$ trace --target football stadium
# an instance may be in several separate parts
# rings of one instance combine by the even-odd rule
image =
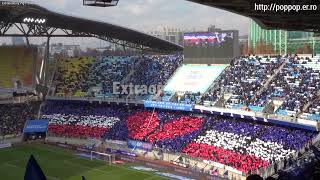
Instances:
[[[7,180],[152,180],[170,179],[185,180],[225,180],[261,180],[265,179],[294,180],[320,180],[320,25],[319,6],[312,1],[288,1],[283,4],[266,1],[260,2],[245,0],[230,1],[216,0],[178,0],[182,7],[187,6],[202,8],[220,13],[230,13],[247,18],[249,31],[245,37],[238,29],[219,29],[212,26],[206,30],[181,30],[167,28],[163,34],[156,32],[150,33],[106,20],[94,20],[83,13],[82,17],[49,8],[36,1],[0,1],[0,39],[4,39],[0,49],[0,179]],[[129,18],[129,13],[115,14],[126,5],[138,15],[145,2],[151,4],[157,1],[146,1],[106,0],[79,0],[78,5],[87,12],[111,12],[109,16]],[[93,47],[82,49],[88,38],[101,44]],[[67,45],[63,44],[69,39],[74,42]],[[7,43],[8,38],[12,38],[12,43]]]

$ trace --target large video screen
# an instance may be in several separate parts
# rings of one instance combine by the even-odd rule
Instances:
[[[197,32],[185,33],[184,36],[184,54],[185,58],[226,58],[233,57],[234,55],[234,33],[231,31],[226,32],[220,31],[222,32]]]
[[[167,84],[164,88],[164,91],[171,92],[187,92],[185,91],[196,93],[201,92],[199,93],[204,93],[216,79],[227,66],[227,65],[220,64],[222,65],[209,65],[211,66],[204,65],[186,64],[182,66],[181,66],[171,79],[169,80]]]

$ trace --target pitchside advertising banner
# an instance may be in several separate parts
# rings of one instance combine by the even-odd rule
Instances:
[[[13,145],[10,143],[1,143],[0,141],[0,149],[7,148],[11,147]]]
[[[157,108],[162,109],[177,110],[188,111],[192,111],[193,109],[193,105],[191,104],[174,103],[170,102],[150,101],[144,101],[144,106],[148,108]]]
[[[48,128],[49,121],[47,120],[28,120],[25,125],[23,132],[26,133],[45,132],[46,132]]]
[[[151,151],[152,149],[152,145],[153,144],[144,142],[132,140],[128,140],[128,147],[131,149],[138,149],[146,151]]]

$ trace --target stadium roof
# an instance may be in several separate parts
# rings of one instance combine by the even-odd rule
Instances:
[[[320,31],[320,18],[319,14],[320,8],[319,3],[314,0],[298,0],[300,1],[292,0],[276,0],[278,1],[270,0],[259,1],[247,0],[187,0],[209,6],[214,7],[225,10],[245,16],[249,17],[256,21],[261,27],[268,29],[279,29],[292,30],[311,31],[316,32]],[[319,6],[316,11],[301,11],[297,12],[293,11],[289,12],[277,11],[279,12],[271,11],[261,11],[255,10],[255,3],[269,5],[277,3],[277,5],[283,4],[300,5],[315,5]]]
[[[123,41],[129,44],[133,44],[142,46],[152,50],[170,52],[178,51],[182,51],[183,47],[165,40],[134,30],[124,27],[104,22],[76,17],[64,14],[53,12],[47,9],[34,4],[27,4],[23,5],[19,4],[8,4],[2,3],[0,6],[0,25],[3,25],[5,23],[23,23],[24,18],[28,17],[45,18],[46,20],[45,26],[55,28],[69,30],[74,34],[78,34],[80,36],[85,34],[89,34],[93,37],[104,39],[112,38],[115,44],[118,41]],[[0,36],[4,36],[5,34],[3,31],[4,26],[0,26]],[[28,36],[35,36],[38,34],[34,34]]]

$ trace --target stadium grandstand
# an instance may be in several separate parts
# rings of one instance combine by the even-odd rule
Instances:
[[[236,55],[237,50],[235,46],[239,40],[236,31],[191,32],[184,36],[185,48],[165,40],[128,28],[104,22],[90,20],[55,12],[34,4],[0,3],[0,37],[12,36],[25,37],[27,41],[25,46],[0,46],[0,175],[5,179],[18,179],[33,180],[35,176],[45,179],[111,179],[119,180],[132,179],[226,179],[243,180],[252,178],[261,179],[318,179],[320,164],[320,56],[315,54],[259,54]],[[57,37],[90,37],[105,41],[121,47],[122,55],[110,51],[73,56],[50,56],[50,39]],[[296,29],[289,18],[284,22],[278,20],[271,23],[268,20],[270,13],[253,20],[270,28]],[[220,1],[191,1],[240,13],[250,11],[245,8]],[[83,0],[83,6],[116,6],[119,1],[100,1],[113,4],[93,4],[97,1]],[[42,48],[31,45],[29,37],[46,37],[46,42]],[[201,58],[212,59],[212,63],[199,63]],[[312,30],[306,25],[304,30]],[[16,27],[19,31],[9,31]],[[186,54],[193,56],[187,60]],[[219,63],[215,63],[215,58],[219,58]],[[239,4],[248,2],[241,0]]]

